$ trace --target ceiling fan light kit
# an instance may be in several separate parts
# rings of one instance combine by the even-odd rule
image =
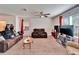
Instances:
[[[49,14],[50,16],[50,13],[45,13],[45,14],[42,12],[37,12],[39,13],[34,16],[38,16],[42,18],[45,17],[47,18]]]
[[[42,18],[45,16],[40,16]]]

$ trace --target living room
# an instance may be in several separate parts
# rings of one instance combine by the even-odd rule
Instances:
[[[66,45],[67,44],[64,40],[64,44],[60,38],[61,37],[57,37],[61,34],[63,37],[63,33],[67,35],[71,35],[68,37],[71,37],[68,39],[72,39],[70,38],[73,37],[76,39],[74,39],[77,44],[78,44],[78,32],[79,34],[78,29],[78,20],[74,20],[77,19],[79,19],[78,16],[79,14],[78,13],[79,5],[77,4],[10,4],[12,5],[7,4],[3,4],[1,5],[0,6],[0,25],[5,27],[0,27],[2,32],[1,33],[1,37],[2,35],[4,39],[2,40],[0,37],[0,51],[3,53],[0,53],[1,54],[10,54],[8,55],[12,54],[14,55],[16,54],[29,55],[27,54],[32,55],[30,54],[34,55],[38,55],[40,54],[47,55],[51,54],[52,55],[67,55],[66,48],[65,44]],[[74,25],[75,29],[74,27],[75,30],[72,31],[71,30],[71,25]],[[27,43],[28,40],[26,39],[32,39],[33,41],[34,42]],[[74,53],[69,52],[69,54],[79,54],[79,53],[73,52]],[[57,29],[55,29],[55,25],[56,26],[60,27]],[[64,28],[67,28],[63,30],[62,28],[64,25]],[[67,49],[71,49],[68,45]],[[68,33],[68,30],[70,30],[71,32]],[[60,34],[61,31],[63,31],[65,31]],[[74,32],[73,35],[70,33]],[[56,45],[54,46],[52,48],[52,45]],[[7,33],[8,34],[10,35],[8,37]],[[26,44],[30,44],[29,46]],[[26,48],[29,47],[30,49]],[[72,41],[72,40],[68,40],[71,41]],[[67,33],[66,31],[67,29]],[[5,34],[6,32],[7,34]],[[57,35],[55,35],[56,33]],[[17,37],[18,35],[18,39]],[[6,43],[5,41],[6,39]],[[58,30],[60,31],[57,31]],[[9,31],[11,32],[8,32]],[[70,42],[69,43],[70,45]]]

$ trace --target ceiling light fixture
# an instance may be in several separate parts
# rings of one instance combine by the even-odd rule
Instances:
[[[41,16],[42,19],[44,16]]]

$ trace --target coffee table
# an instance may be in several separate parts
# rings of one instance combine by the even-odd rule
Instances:
[[[29,45],[29,49],[31,49],[31,45],[33,42],[32,38],[31,37],[27,37],[27,38],[23,40],[23,49],[25,49],[25,45]]]

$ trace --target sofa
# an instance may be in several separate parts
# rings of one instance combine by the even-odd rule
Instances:
[[[20,40],[24,37],[21,35],[19,35],[14,38],[5,40],[0,41],[0,52],[5,52],[6,51],[14,45]]]
[[[68,54],[71,55],[79,55],[79,44],[71,41],[69,41],[68,40],[66,49]]]
[[[47,32],[46,34],[45,29],[33,29],[33,31],[31,35],[32,38],[47,38]]]
[[[2,36],[6,39],[10,39],[16,36],[14,29],[14,28],[13,24],[6,24],[5,30],[0,32]]]

